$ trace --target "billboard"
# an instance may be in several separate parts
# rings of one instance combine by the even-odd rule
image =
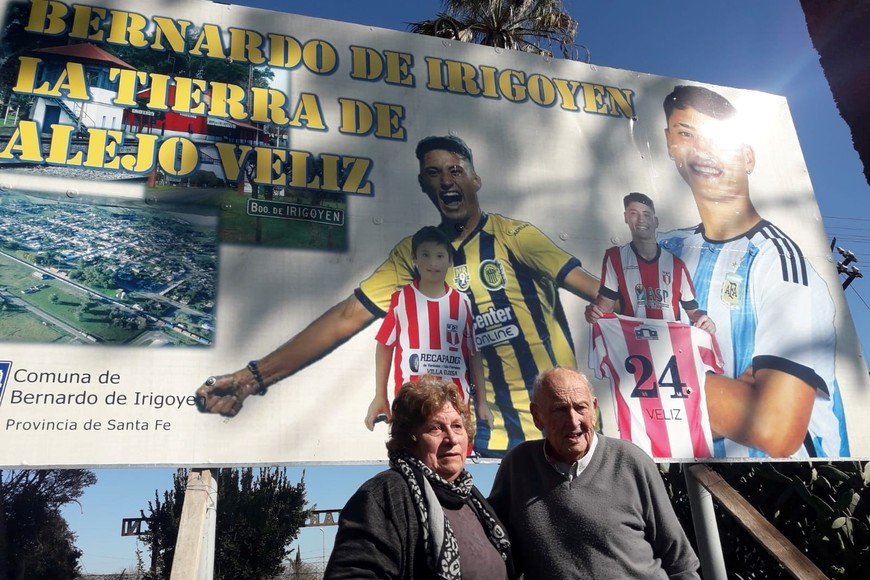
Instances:
[[[214,465],[376,461],[385,458],[386,424],[365,425],[377,414],[376,342],[394,293],[416,276],[409,237],[425,226],[442,226],[456,250],[446,280],[469,305],[469,316],[435,321],[444,343],[393,347],[411,375],[428,371],[458,379],[473,400],[472,381],[483,398],[474,449],[483,457],[496,457],[523,440],[539,437],[528,411],[530,382],[552,365],[575,366],[594,379],[604,434],[631,439],[662,460],[870,456],[870,435],[860,422],[870,385],[785,99],[778,96],[305,17],[203,2],[178,5],[39,1],[2,3],[4,57],[0,69],[7,122],[0,136],[0,419],[3,435],[2,466]],[[234,418],[197,412],[197,388],[226,411],[236,406],[227,389],[235,381],[251,392],[269,384],[265,396],[250,396]],[[460,342],[471,326],[484,380],[467,380]]]

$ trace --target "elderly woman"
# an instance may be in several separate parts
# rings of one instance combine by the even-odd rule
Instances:
[[[473,429],[466,406],[454,383],[427,374],[417,382],[403,385],[392,405],[392,421],[387,445],[391,469],[377,475],[362,485],[342,510],[335,544],[325,574],[325,579],[466,579],[504,580],[513,576],[509,542],[502,526],[464,467]]]

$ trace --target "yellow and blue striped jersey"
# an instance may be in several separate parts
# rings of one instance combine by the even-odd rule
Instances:
[[[495,419],[492,431],[479,422],[474,449],[483,455],[497,455],[525,440],[540,438],[540,432],[534,425],[529,409],[531,387],[537,374],[556,365],[577,368],[571,336],[558,294],[558,287],[572,269],[581,265],[580,261],[557,246],[541,231],[529,223],[494,214],[483,214],[477,228],[460,242],[456,242],[453,269],[447,280],[452,286],[468,294],[475,318],[475,340],[483,358],[487,383],[487,399]],[[414,279],[410,236],[394,247],[388,259],[356,289],[356,297],[375,315],[383,317],[393,291]]]

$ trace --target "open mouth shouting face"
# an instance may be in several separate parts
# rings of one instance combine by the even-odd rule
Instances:
[[[477,218],[480,212],[477,194],[482,182],[468,161],[459,155],[449,151],[436,149],[426,153],[421,161],[418,179],[422,190],[433,202],[445,220],[464,223]]]

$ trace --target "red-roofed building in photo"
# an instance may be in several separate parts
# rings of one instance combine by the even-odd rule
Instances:
[[[136,69],[121,59],[90,43],[83,43],[35,50],[32,54],[42,61],[37,70],[36,87],[46,83],[53,86],[64,73],[67,63],[76,62],[84,65],[89,95],[86,101],[57,97],[38,96],[31,109],[30,118],[40,124],[42,134],[51,133],[53,124],[73,125],[78,128],[77,134],[85,134],[89,128],[115,129],[124,131],[129,135],[133,133],[157,134],[164,138],[175,136],[188,138],[195,143],[199,152],[199,171],[212,172],[217,180],[224,181],[225,177],[214,142],[257,144],[270,143],[271,137],[264,129],[247,122],[176,112],[170,109],[175,101],[176,86],[172,83],[168,88],[168,103],[170,110],[162,111],[148,109],[145,105],[150,95],[150,89],[144,89],[136,95],[142,106],[128,108],[112,104],[118,94],[118,83],[109,79],[110,68]],[[204,100],[207,104],[211,98],[206,94]]]
[[[133,70],[132,66],[117,57],[90,43],[84,43],[34,50],[33,55],[42,61],[38,69],[36,83],[37,87],[43,83],[54,85],[64,72],[67,63],[74,62],[81,63],[84,67],[88,85],[89,99],[85,101],[56,97],[41,96],[36,99],[31,109],[30,118],[40,124],[42,133],[50,133],[52,124],[75,125],[81,132],[91,128],[122,129],[124,109],[111,103],[117,97],[117,82],[109,81],[109,70],[114,67]]]
[[[169,110],[159,111],[149,109],[144,105],[150,97],[150,89],[144,89],[137,93],[137,101],[143,103],[141,107],[130,108],[125,111],[123,119],[125,130],[129,132],[157,134],[164,138],[175,136],[186,137],[195,143],[199,152],[199,170],[212,172],[219,180],[226,180],[214,142],[244,143],[253,145],[270,143],[271,137],[265,130],[250,123],[228,119],[185,113],[180,113],[170,110],[175,103],[176,85],[168,86],[168,100]],[[203,100],[207,105],[210,101],[210,95],[205,93]]]

